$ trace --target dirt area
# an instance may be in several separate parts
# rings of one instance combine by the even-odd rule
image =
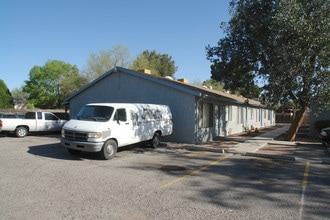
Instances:
[[[175,147],[176,149],[197,150],[195,151],[205,150],[210,151],[214,150],[215,151],[224,150],[224,151],[230,148],[235,147],[236,144],[242,143],[249,139],[251,139],[258,136],[270,131],[278,128],[282,126],[279,125],[277,126],[269,127],[261,129],[256,132],[254,131],[248,132],[244,132],[227,136],[228,137],[216,137],[211,141],[205,143],[197,144],[188,144],[178,143],[170,142],[172,143],[167,143],[167,148]]]
[[[257,153],[267,154],[276,155],[280,155],[293,156],[295,153],[297,149],[297,145],[291,145],[273,144],[267,144],[267,145],[258,150]]]
[[[277,125],[275,126],[261,129],[257,132],[253,131],[249,132],[244,132],[232,135],[225,137],[217,137],[213,140],[205,143],[199,144],[191,144],[175,143],[171,142],[166,144],[166,148],[172,148],[185,150],[196,151],[216,151],[218,152],[222,150],[225,151],[230,148],[234,148],[236,144],[242,143],[248,140],[268,132],[279,128],[284,125]],[[319,140],[314,140],[309,137],[309,129],[306,125],[299,130],[297,134],[295,142],[289,142],[289,144],[285,144],[279,141],[285,141],[286,134],[283,134],[275,138],[275,140],[280,142],[277,144],[268,144],[257,151],[257,153],[293,156],[297,150],[297,147],[302,146],[312,145],[319,144]]]
[[[258,150],[257,153],[283,155],[293,156],[296,152],[298,147],[301,147],[311,145],[319,144],[319,140],[317,140],[310,138],[309,131],[309,127],[307,126],[302,126],[298,132],[296,136],[296,141],[291,143],[296,143],[295,145],[291,145],[279,144],[269,144]],[[285,141],[286,135],[286,133],[275,138],[275,140],[279,141]]]

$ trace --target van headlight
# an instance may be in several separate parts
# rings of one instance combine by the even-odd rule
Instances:
[[[87,133],[87,138],[102,138],[102,133],[100,132],[91,132]]]

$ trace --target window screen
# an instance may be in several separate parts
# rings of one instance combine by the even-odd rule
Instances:
[[[207,103],[205,103],[201,102],[203,103],[199,103],[198,110],[198,122],[199,128],[213,127],[213,104]]]

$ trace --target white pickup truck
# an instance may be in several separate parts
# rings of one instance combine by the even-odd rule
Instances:
[[[119,147],[145,141],[149,141],[152,147],[157,147],[160,141],[160,137],[170,135],[173,128],[172,119],[172,115],[169,107],[165,105],[145,104],[111,103],[96,103],[89,104],[82,108],[78,114],[64,125],[62,129],[62,135],[61,142],[62,146],[66,147],[70,153],[75,154],[81,151],[90,152],[99,152],[102,159],[110,159],[114,157]]]
[[[34,112],[27,112],[23,118],[0,118],[0,132],[14,132],[17,137],[24,137],[30,132],[53,131],[60,131],[62,127],[67,121],[61,119],[52,113],[50,112],[43,112],[38,111]]]

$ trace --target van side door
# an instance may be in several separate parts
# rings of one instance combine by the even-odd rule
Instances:
[[[140,142],[141,140],[141,133],[139,131],[139,123],[138,110],[136,109],[130,109],[130,117],[132,133],[131,136],[134,142]]]
[[[111,128],[111,136],[117,139],[118,141],[118,146],[122,146],[126,145],[131,144],[133,143],[132,136],[132,123],[129,117],[129,115],[127,109],[123,108],[118,108],[114,114],[113,120]]]

